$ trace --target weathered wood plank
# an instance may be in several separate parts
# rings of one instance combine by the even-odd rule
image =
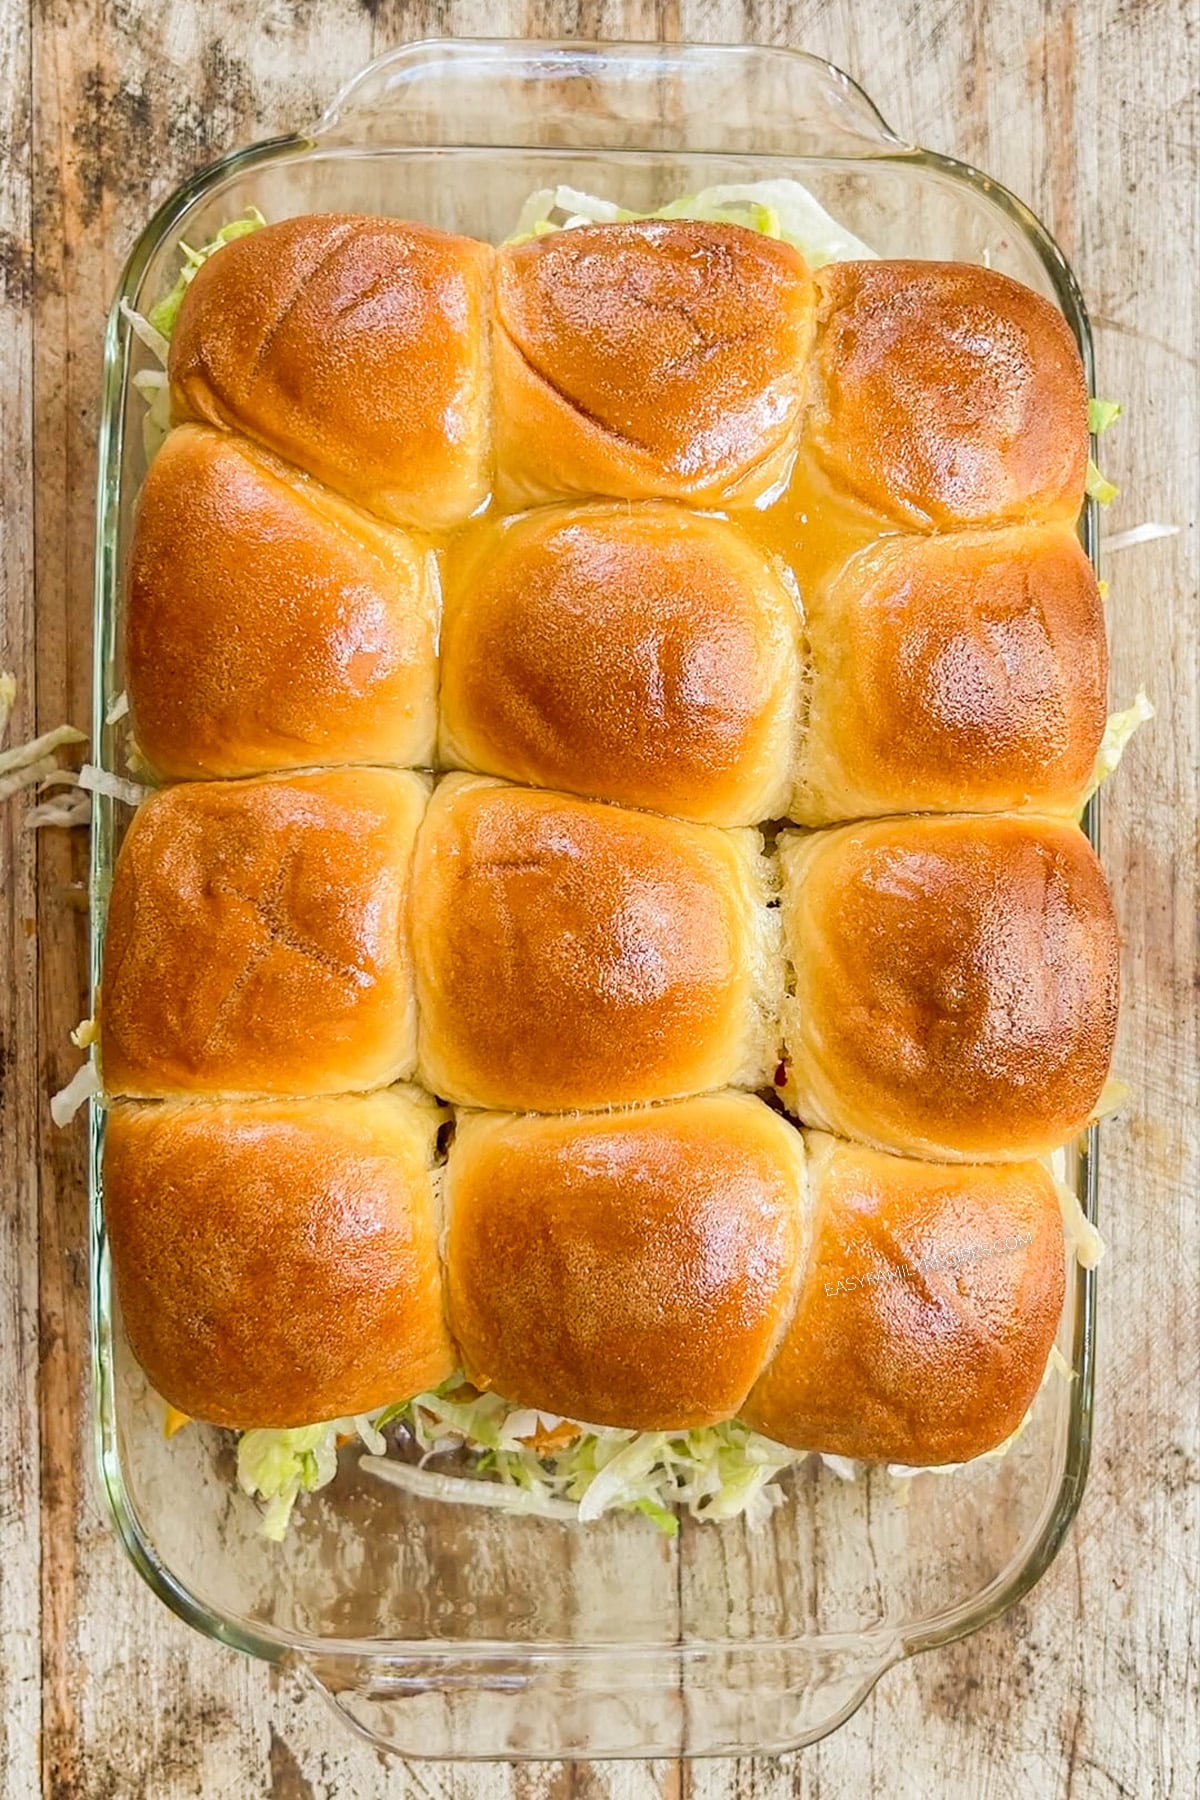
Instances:
[[[5,1420],[0,1477],[0,1755],[5,1793],[21,1800],[37,1791],[35,1646],[42,1612],[42,1792],[59,1800],[413,1794],[629,1797],[794,1794],[821,1796],[1054,1793],[1164,1797],[1190,1792],[1197,1767],[1195,1486],[1197,1479],[1196,919],[1198,328],[1195,282],[1200,34],[1194,0],[1112,0],[1052,8],[1027,0],[964,7],[949,0],[652,0],[408,5],[395,0],[192,7],[42,0],[29,49],[24,10],[11,8],[0,34],[0,110],[18,154],[3,159],[5,226],[28,242],[25,144],[33,97],[33,264],[17,255],[1,347],[8,652],[32,685],[32,530],[37,516],[37,724],[86,718],[93,464],[101,322],[124,253],[150,209],[188,172],[229,147],[311,119],[337,84],[385,45],[438,32],[758,40],[817,50],[854,73],[904,133],[983,165],[1034,204],[1074,258],[1097,321],[1101,387],[1127,403],[1105,462],[1122,487],[1113,528],[1151,516],[1188,525],[1188,535],[1112,559],[1115,697],[1145,681],[1162,712],[1109,798],[1106,856],[1121,903],[1127,982],[1120,1060],[1136,1100],[1106,1135],[1103,1209],[1114,1253],[1103,1274],[1097,1442],[1090,1488],[1069,1546],[1029,1600],[973,1640],[892,1671],[843,1731],[798,1758],[691,1766],[607,1765],[526,1770],[391,1766],[336,1728],[316,1701],[190,1634],[148,1597],[105,1532],[89,1479],[81,1133],[55,1137],[44,1124],[44,1092],[71,1071],[66,1033],[82,1007],[84,931],[66,896],[83,874],[83,844],[47,834],[38,843],[36,973],[33,886],[18,837],[0,836],[8,906],[0,1012],[4,1046],[5,1195],[0,1221],[0,1400]],[[35,1298],[35,1168],[40,1167],[40,1304]],[[34,725],[29,684],[18,728]],[[31,1404],[37,1369],[40,1443]]]
[[[37,954],[33,871],[15,807],[0,808],[0,889],[7,901],[0,937],[0,1140],[4,1148],[0,1213],[0,1553],[0,1789],[12,1795],[37,1792],[40,1715],[39,1484],[36,1396],[37,1344],[37,1116],[35,1099]],[[21,674],[22,688],[11,721],[10,742],[32,735],[35,721],[32,455],[33,445],[33,268],[31,226],[30,29],[26,14],[0,13],[0,584],[0,667]]]

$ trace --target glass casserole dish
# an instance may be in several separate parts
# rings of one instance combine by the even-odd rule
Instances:
[[[882,1469],[849,1482],[812,1457],[784,1477],[787,1499],[764,1526],[682,1524],[674,1541],[637,1516],[615,1515],[585,1527],[422,1500],[378,1482],[347,1451],[335,1483],[305,1505],[283,1545],[263,1539],[255,1506],[236,1489],[229,1436],[197,1426],[168,1442],[114,1316],[102,1214],[103,1107],[92,1101],[90,1128],[93,1374],[98,1463],[107,1503],[130,1558],[155,1592],[186,1621],[232,1647],[297,1670],[327,1694],[345,1721],[383,1747],[422,1757],[653,1757],[789,1750],[842,1723],[894,1661],[977,1630],[1032,1587],[1054,1556],[1079,1504],[1090,1446],[1095,1273],[1072,1265],[1058,1344],[1073,1374],[1047,1380],[1028,1427],[1004,1457],[901,1481]],[[844,226],[885,256],[934,256],[986,264],[1021,279],[1064,310],[1092,385],[1091,339],[1084,305],[1063,256],[1025,206],[980,173],[897,140],[859,89],[830,65],[794,52],[753,48],[451,42],[418,43],[379,59],[346,87],[312,131],[238,151],[187,183],[160,209],[133,250],[109,324],[101,427],[95,607],[94,761],[124,775],[114,702],[123,689],[120,595],[133,506],[145,466],[135,373],[147,359],[119,313],[121,300],[143,310],[174,282],[179,237],[201,242],[252,204],[271,219],[314,210],[356,210],[404,216],[496,241],[509,233],[526,194],[562,181],[641,211],[712,184],[794,174]],[[92,996],[99,979],[107,896],[124,809],[97,794],[92,838]],[[1096,1218],[1096,1129],[1069,1156],[1069,1177],[1089,1220]],[[1081,532],[1094,558],[1095,505],[1088,501]],[[1083,822],[1096,843],[1096,801]]]

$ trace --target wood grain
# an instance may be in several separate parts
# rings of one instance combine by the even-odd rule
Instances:
[[[44,1097],[74,1066],[67,1038],[84,998],[83,833],[21,836],[18,806],[0,816],[3,1196],[0,1218],[0,1787],[9,1800],[143,1800],[512,1795],[514,1800],[710,1800],[1044,1794],[1170,1800],[1194,1795],[1200,1762],[1197,1498],[1200,1475],[1197,840],[1200,438],[1196,248],[1200,216],[1200,17],[1195,0],[968,0],[662,0],[662,4],[235,0],[169,6],[142,0],[1,0],[0,18],[0,380],[3,662],[23,679],[14,733],[88,717],[92,500],[102,320],[126,250],[148,213],[184,176],[233,145],[297,126],[374,53],[403,40],[441,33],[759,40],[821,52],[859,78],[903,134],[982,165],[1032,203],[1073,257],[1097,325],[1100,390],[1123,399],[1126,415],[1105,445],[1106,470],[1122,485],[1108,529],[1155,517],[1185,527],[1179,536],[1112,559],[1113,696],[1147,685],[1160,708],[1108,800],[1105,852],[1123,916],[1125,996],[1119,1063],[1136,1099],[1106,1132],[1102,1210],[1113,1253],[1103,1272],[1096,1442],[1090,1484],[1074,1531],[1053,1569],[1025,1602],[976,1638],[893,1669],[844,1729],[797,1757],[719,1763],[467,1768],[386,1764],[278,1677],[190,1634],[148,1596],[106,1531],[93,1489],[87,1412],[83,1133],[51,1130]]]

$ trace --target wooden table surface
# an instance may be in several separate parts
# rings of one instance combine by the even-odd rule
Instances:
[[[6,605],[0,661],[22,680],[10,741],[88,713],[93,494],[102,322],[127,249],[152,208],[184,177],[231,147],[309,122],[342,79],[397,41],[438,34],[755,40],[818,51],[859,78],[902,134],[981,165],[1033,204],[1075,263],[1096,324],[1100,392],[1122,398],[1126,414],[1105,444],[1105,466],[1121,487],[1107,530],[1154,518],[1183,527],[1176,538],[1125,551],[1110,566],[1114,699],[1145,683],[1160,709],[1110,793],[1104,847],[1123,923],[1125,991],[1118,1064],[1135,1098],[1105,1133],[1102,1210],[1112,1253],[1102,1269],[1096,1447],[1079,1520],[1052,1570],[1022,1605],[973,1639],[893,1669],[843,1730],[796,1757],[708,1763],[457,1767],[386,1763],[268,1671],[196,1637],[151,1599],[120,1554],[97,1505],[87,1416],[84,1131],[52,1129],[45,1100],[78,1063],[66,1033],[86,1009],[85,832],[21,833],[23,801],[0,808],[3,1202],[0,1214],[0,1782],[7,1800],[161,1800],[466,1795],[725,1796],[1083,1796],[1191,1800],[1200,1782],[1198,1449],[1197,936],[1197,621],[1200,418],[1197,407],[1200,18],[1195,0],[808,0],[804,3],[401,4],[392,0],[3,0],[0,4],[0,580]]]

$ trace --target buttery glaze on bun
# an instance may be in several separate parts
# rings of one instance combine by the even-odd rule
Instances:
[[[438,592],[431,556],[408,536],[375,520],[242,438],[198,426],[173,430],[152,464],[139,498],[130,560],[126,615],[126,673],[133,729],[140,752],[161,775],[174,778],[232,777],[291,767],[367,762],[429,767],[436,733]]]
[[[483,529],[450,566],[442,637],[440,759],[445,766],[469,768],[727,827],[779,816],[786,806],[798,683],[798,604],[766,560],[733,526],[665,504],[563,507]]]
[[[101,1058],[106,1093],[119,1096],[221,1095],[315,1095],[383,1086],[412,1073],[417,1027],[406,919],[415,832],[428,798],[428,782],[410,772],[360,769],[223,783],[190,783],[162,789],[139,807],[119,853],[110,898],[99,1013]]]
[[[169,368],[174,421],[193,419],[241,431],[387,521],[433,529],[452,528],[470,515],[487,496],[490,443],[487,355],[487,311],[492,251],[483,243],[395,219],[349,214],[313,214],[294,217],[233,240],[198,269],[183,302],[171,342]]]
[[[1107,1075],[1115,1036],[1118,986],[1118,937],[1103,872],[1088,842],[1073,823],[1045,818],[999,816],[892,819],[782,839],[784,938],[795,990],[784,1006],[788,1105],[804,1123],[908,1155],[941,1160],[1014,1160],[1042,1153],[1075,1137],[1092,1114]]]
[[[775,481],[799,429],[816,302],[804,259],[788,245],[742,227],[693,221],[643,221],[573,227],[499,249],[496,264],[495,390],[498,491],[507,505],[583,494],[688,499],[698,503],[752,499]]]
[[[802,1145],[799,1133],[755,1096],[726,1093],[588,1118],[526,1118],[480,1113],[460,1118],[447,1169],[447,1288],[451,1331],[469,1378],[517,1403],[593,1424],[652,1430],[680,1430],[718,1422],[736,1413],[783,1330],[805,1246]]]
[[[1103,607],[1091,565],[1069,526],[1017,527],[973,533],[884,537],[850,558],[833,578],[805,595],[805,627],[809,658],[808,713],[789,816],[805,825],[909,811],[1078,810],[1102,737],[1106,718],[1107,652]]]
[[[1035,519],[1072,522],[1082,507],[1088,451],[1086,382],[1077,347],[1064,317],[1050,302],[1004,274],[961,262],[895,261],[833,263],[820,271],[815,403],[808,424],[808,438],[828,472],[867,505],[908,526],[947,529]]]
[[[419,1078],[432,1092],[462,1105],[529,1111],[585,1110],[686,1095],[728,1085],[755,1087],[768,1082],[778,1054],[775,1015],[781,979],[766,862],[757,832],[730,833],[550,792],[512,787],[482,778],[454,774],[438,785],[418,838],[413,880],[413,945],[420,1019]]]
[[[131,1349],[158,1393],[189,1416],[230,1428],[295,1427],[364,1412],[440,1384],[456,1367],[443,1319],[435,1201],[430,1171],[440,1111],[416,1090],[393,1090],[364,1098],[115,1105],[107,1119],[104,1176],[105,1219],[122,1316]]]
[[[948,1167],[909,1161],[819,1134],[805,1134],[814,1241],[785,1340],[740,1412],[755,1430],[792,1447],[915,1468],[967,1461],[1002,1443],[1017,1429],[1037,1395],[1059,1322],[1065,1289],[1065,1258],[1060,1209],[1052,1177],[1039,1162]]]

